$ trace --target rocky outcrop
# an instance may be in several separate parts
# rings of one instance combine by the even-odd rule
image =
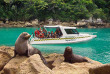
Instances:
[[[92,62],[90,63],[86,62],[78,63],[74,63],[72,64],[64,62],[60,64],[62,65],[57,66],[51,70],[56,74],[89,74],[89,69],[96,66],[103,65],[99,62],[95,61],[88,58],[85,59],[87,59]]]
[[[19,74],[17,73],[22,74],[53,74],[53,73],[48,67],[44,65],[39,55],[37,54],[36,54],[32,56],[28,58],[29,57],[22,56],[18,56],[9,61],[9,63],[5,65],[4,70],[3,68],[4,74]]]
[[[39,55],[37,54],[34,55],[30,57],[28,57],[30,58],[26,60],[21,64],[20,65],[20,73],[27,74],[40,74],[38,73],[43,74],[53,74],[53,72],[45,65],[43,63]]]
[[[96,66],[92,68],[89,69],[89,73],[92,74],[110,74],[110,64],[106,64],[104,65]]]
[[[10,47],[2,46],[1,48],[0,46],[0,51],[3,51],[0,54],[0,66],[1,67],[4,69],[1,70],[3,71],[0,71],[0,74],[110,74],[110,64],[103,64],[97,61],[95,61],[86,57],[85,58],[90,61],[89,62],[75,63],[71,63],[73,64],[65,62],[64,63],[64,59],[63,54],[59,54],[55,53],[51,54],[45,56],[45,58],[47,62],[47,66],[45,66],[40,57],[38,54],[35,54],[29,57],[23,56],[17,56],[9,61],[8,59],[10,59],[13,54],[12,55],[14,47]],[[3,63],[4,64],[7,64],[3,67],[5,68],[2,67],[4,66],[1,66],[2,64]],[[1,63],[1,60],[2,62],[2,63]],[[7,62],[8,61],[10,62]]]
[[[11,59],[11,55],[6,52],[2,51],[0,51],[0,71],[1,71],[7,62]]]
[[[0,74],[4,73],[2,72],[4,71],[1,71],[5,65],[6,65],[13,55],[13,53],[14,47],[2,46],[0,48]]]
[[[64,61],[64,58],[62,54],[57,54],[53,53],[55,54],[51,54],[47,57],[46,58],[46,59],[49,65],[49,63],[51,64],[49,66],[51,67],[53,72],[56,74],[89,74],[89,69],[93,67],[102,65],[102,63],[92,60],[86,57],[85,58],[91,62],[74,63],[72,64],[66,62],[62,62]]]
[[[6,52],[12,56],[14,55],[14,47],[2,46],[0,47],[0,51],[2,51]]]
[[[19,66],[23,61],[27,59],[27,57],[23,56],[22,57],[18,56],[14,58],[9,61],[5,66],[3,70],[4,72],[4,74],[16,74],[18,72]]]
[[[51,69],[52,69],[57,66],[58,66],[62,63],[64,59],[63,54],[58,54],[55,53],[51,54],[45,57],[45,58],[47,62],[47,66]]]
[[[4,22],[6,23],[2,23],[5,21],[0,21],[0,27],[38,27],[42,25],[59,25],[68,26],[82,28],[110,28],[110,23],[100,23],[94,22],[96,23],[92,22],[85,22],[87,21],[83,22],[85,21],[80,22],[82,21],[77,22],[77,25],[74,21],[68,22],[61,22],[60,20],[56,20],[50,19],[43,21],[38,21],[38,19],[33,19],[35,20],[27,21],[8,21],[8,20]]]

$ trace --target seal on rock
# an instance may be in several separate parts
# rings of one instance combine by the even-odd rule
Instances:
[[[64,61],[67,62],[71,63],[82,62],[88,62],[88,60],[83,57],[82,56],[73,54],[72,49],[71,47],[67,47],[65,48],[64,57]]]
[[[29,57],[30,56],[34,54],[39,54],[41,58],[41,60],[42,60],[44,64],[46,64],[46,60],[45,59],[42,55],[40,51],[40,50],[37,49],[33,47],[27,42],[29,42],[28,39],[32,36],[26,32],[24,32],[20,34],[15,43],[14,56],[13,56],[14,58],[17,54],[20,55],[24,55]]]

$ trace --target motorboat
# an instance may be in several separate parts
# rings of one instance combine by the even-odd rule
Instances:
[[[35,37],[35,36],[30,38],[30,44],[66,44],[75,43],[87,41],[97,37],[96,35],[83,34],[79,33],[76,29],[76,27],[71,27],[65,26],[57,25],[55,26],[45,26],[43,27],[47,30],[45,31],[53,31],[54,32],[58,29],[61,31],[62,35],[56,38],[41,38]]]

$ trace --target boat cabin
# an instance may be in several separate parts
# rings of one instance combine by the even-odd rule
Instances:
[[[62,34],[60,37],[63,36],[72,35],[72,36],[76,34],[79,34],[77,30],[76,31],[76,27],[69,27],[57,25],[58,26],[44,26],[44,28],[48,31],[58,32],[56,31],[59,30],[60,30]]]

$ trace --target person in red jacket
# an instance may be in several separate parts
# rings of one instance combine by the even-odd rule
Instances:
[[[40,32],[38,32],[40,31],[36,29],[35,32],[34,32],[36,37],[39,37]]]

